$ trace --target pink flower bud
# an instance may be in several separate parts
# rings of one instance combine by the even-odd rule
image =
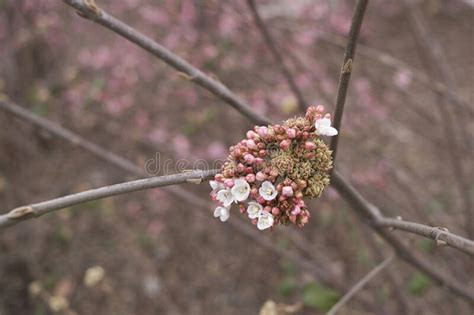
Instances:
[[[250,194],[254,199],[258,197],[259,195],[258,189],[255,187],[251,189]]]
[[[296,224],[296,216],[294,215],[290,215],[289,218],[292,223]]]
[[[257,225],[258,220],[256,219],[252,219],[251,221],[253,225]]]
[[[265,204],[266,201],[265,200],[262,196],[258,196],[260,197],[256,197],[258,198],[256,199],[259,204]]]
[[[275,177],[277,177],[279,175],[277,170],[273,169],[270,171],[270,176]]]
[[[265,150],[260,150],[258,154],[260,158],[261,157],[262,158],[266,156],[267,155],[267,151]]]
[[[273,207],[271,211],[271,213],[275,216],[279,215],[280,213],[280,209],[277,207]]]
[[[264,143],[260,142],[260,144],[259,142],[257,146],[258,148],[259,149],[265,149],[265,147],[266,147]]]
[[[313,151],[311,150],[315,150],[316,146],[316,144],[315,143],[310,141],[306,141],[304,145],[306,150]]]
[[[309,160],[309,159],[313,159],[315,156],[316,155],[312,152],[305,154],[305,158]]]
[[[255,182],[256,176],[253,174],[248,174],[247,176],[246,174],[246,178],[245,176],[247,182],[251,183]]]
[[[215,180],[219,182],[222,182],[224,177],[222,174],[216,174],[214,177]]]
[[[239,212],[242,213],[242,214],[246,212],[246,209],[244,205],[242,204],[240,205],[239,206]]]
[[[320,113],[323,113],[325,109],[323,105],[317,105],[316,107],[316,111]]]
[[[305,216],[301,218],[300,223],[302,225],[306,224],[307,222],[308,224],[309,218],[306,216]]]
[[[293,188],[290,186],[285,186],[282,188],[282,192],[283,196],[290,197],[294,196],[293,195]]]
[[[263,159],[259,157],[255,159],[255,164],[258,165],[259,165],[264,162],[264,159]]]
[[[247,147],[252,150],[253,150],[257,149],[257,145],[253,139],[249,139],[248,141],[247,139]]]
[[[270,213],[271,213],[272,209],[270,206],[265,206],[263,209],[263,211]]]
[[[292,139],[296,137],[296,130],[292,128],[287,129],[286,131],[288,138]]]
[[[303,197],[303,193],[300,191],[298,191],[294,194],[296,198],[302,198]]]
[[[247,135],[247,138],[250,139],[254,139],[257,135],[254,131],[250,130],[249,130],[246,135]]]
[[[301,213],[301,209],[298,205],[296,206],[295,206],[293,210],[291,212],[292,215],[296,216],[300,214]]]
[[[251,154],[248,153],[244,155],[244,159],[247,163],[252,164],[254,163],[255,159],[255,157]]]
[[[263,126],[261,127],[256,127],[258,128],[257,131],[258,135],[263,138],[267,137],[268,133],[268,128]]]
[[[283,150],[287,150],[290,146],[291,144],[291,140],[287,139],[282,141],[281,141],[279,146],[281,146],[279,147]]]
[[[246,168],[245,167],[242,163],[239,163],[236,168],[237,172],[240,173],[244,172]]]
[[[267,179],[267,175],[262,172],[257,172],[256,177],[257,180],[260,181],[265,181]]]
[[[230,188],[231,188],[234,186],[234,182],[233,179],[225,179],[224,182],[225,187]]]

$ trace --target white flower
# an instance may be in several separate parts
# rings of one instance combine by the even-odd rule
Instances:
[[[241,178],[234,181],[234,185],[231,190],[231,192],[236,201],[243,201],[247,199],[249,195],[250,191],[250,186],[246,180],[242,178]]]
[[[209,182],[213,192],[220,190],[225,189],[225,187],[223,183],[216,181],[212,180]]]
[[[224,207],[226,207],[230,206],[235,199],[234,198],[234,197],[229,189],[223,189],[219,191],[216,196],[216,199],[224,205]]]
[[[259,193],[265,200],[269,201],[275,199],[276,195],[277,197],[277,192],[273,184],[269,181],[264,181],[259,189]]]
[[[328,118],[322,118],[315,121],[316,134],[326,136],[334,136],[338,134],[338,130],[333,127],[331,127],[331,120]]]
[[[214,210],[214,217],[219,217],[221,222],[223,222],[227,221],[230,215],[229,207],[225,207],[219,206]]]
[[[259,203],[255,202],[249,202],[249,203],[247,210],[248,216],[251,220],[252,219],[258,218],[263,208]]]
[[[257,226],[258,229],[260,230],[264,230],[272,226],[273,226],[274,220],[273,216],[271,213],[264,211],[262,211],[258,217]]]

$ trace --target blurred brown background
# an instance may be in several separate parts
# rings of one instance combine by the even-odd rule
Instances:
[[[390,254],[392,250],[350,211],[349,206],[329,187],[321,198],[311,203],[312,221],[302,229],[279,227],[272,232],[251,234],[267,242],[265,247],[253,237],[212,217],[211,208],[197,207],[161,189],[135,193],[84,204],[17,225],[0,233],[0,314],[52,314],[54,308],[69,303],[57,312],[68,314],[257,314],[267,299],[286,304],[304,303],[298,314],[323,314],[357,281]],[[338,167],[384,214],[435,226],[448,227],[450,231],[467,237],[465,198],[473,198],[473,135],[474,7],[471,1],[426,0],[415,3],[430,31],[429,43],[439,42],[447,61],[444,65],[452,75],[452,91],[457,101],[445,97],[438,82],[445,80],[415,32],[407,7],[397,1],[371,0],[362,29],[339,145]],[[82,18],[60,1],[4,0],[0,2],[0,90],[13,101],[144,167],[145,162],[160,153],[160,161],[185,159],[190,165],[201,158],[209,162],[226,157],[228,147],[240,140],[251,125],[233,109],[179,76],[174,70],[118,36]],[[225,83],[259,111],[277,121],[299,114],[296,102],[254,24],[245,1],[142,0],[96,1],[100,6]],[[0,212],[22,205],[131,179],[133,177],[38,128],[0,110]],[[355,1],[277,1],[257,1],[259,9],[308,103],[323,104],[332,112],[345,42]],[[350,301],[340,314],[472,314],[468,304],[401,261],[397,260]],[[467,287],[474,287],[472,259],[450,248],[437,249],[434,242],[397,231],[410,246]],[[188,185],[184,187],[208,200],[209,185]],[[446,132],[446,111],[454,122],[454,136]],[[462,179],[457,175],[454,164],[462,165]],[[230,220],[244,219],[234,209]],[[30,294],[40,285],[40,295]]]

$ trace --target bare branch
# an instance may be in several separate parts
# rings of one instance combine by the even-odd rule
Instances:
[[[94,4],[91,6],[92,1],[76,0],[62,0],[67,4],[75,8],[82,16],[95,22],[105,27],[122,36],[155,56],[182,73],[191,81],[201,86],[229,104],[246,117],[257,124],[266,125],[270,123],[268,119],[252,110],[250,106],[232,92],[223,84],[215,80],[166,48],[148,37],[99,8]]]
[[[187,183],[197,180],[201,181],[211,179],[220,170],[195,170],[188,172],[178,174],[155,177],[125,182],[123,183],[102,187],[73,194],[42,202],[16,208],[0,216],[0,227],[6,227],[34,217],[38,217],[50,212],[90,201],[128,193],[154,188]]]
[[[443,133],[445,136],[447,150],[452,170],[456,177],[455,183],[460,194],[463,205],[463,209],[465,216],[465,228],[470,238],[474,237],[474,213],[472,209],[473,204],[470,189],[470,183],[465,173],[459,153],[459,146],[455,131],[460,131],[464,138],[463,128],[455,128],[455,123],[448,107],[456,101],[453,96],[455,89],[454,76],[444,54],[443,50],[440,44],[430,31],[421,11],[413,1],[405,0],[405,5],[408,9],[410,20],[414,29],[414,34],[421,45],[424,54],[432,67],[436,70],[447,87],[447,93],[438,95],[445,99],[445,105],[438,101],[436,104],[438,111],[443,118]],[[459,119],[464,121],[464,116],[460,115]]]
[[[291,72],[286,65],[284,59],[279,50],[270,32],[261,18],[258,12],[256,5],[255,0],[247,0],[247,3],[251,11],[256,25],[265,41],[265,42],[273,56],[282,74],[286,80],[291,90],[295,96],[298,102],[301,111],[306,112],[307,104],[304,98],[302,93],[298,87],[293,77]]]
[[[137,166],[132,162],[121,157],[112,152],[103,149],[97,145],[66,129],[46,119],[35,115],[27,110],[12,102],[0,99],[0,109],[8,112],[25,121],[45,130],[58,137],[91,153],[102,160],[120,169],[137,176],[146,176],[145,170]],[[339,291],[343,291],[347,290],[344,285],[329,277],[329,273],[313,261],[306,259],[295,251],[275,246],[271,239],[259,233],[254,229],[241,221],[237,220],[229,220],[229,225],[240,233],[250,238],[254,242],[274,253],[289,260],[311,273],[323,282]],[[211,203],[201,198],[192,192],[179,186],[168,186],[163,188],[193,205],[208,210],[211,208]],[[208,216],[201,212],[194,210],[192,214],[208,218]]]
[[[368,0],[358,0],[352,19],[351,24],[348,41],[346,47],[344,55],[344,59],[342,64],[336,101],[336,106],[333,118],[333,125],[340,133],[331,139],[330,148],[333,152],[333,162],[335,163],[337,151],[338,141],[341,134],[341,126],[347,92],[352,71],[352,67],[359,35],[366,8],[368,4]]]
[[[406,261],[407,263],[420,270],[439,284],[446,287],[454,293],[464,298],[469,301],[474,302],[474,292],[468,288],[465,287],[452,278],[445,275],[445,273],[438,270],[431,264],[420,258],[415,254],[405,245],[396,238],[387,229],[376,224],[370,224],[371,222],[375,222],[382,217],[379,209],[370,203],[348,182],[335,170],[332,177],[332,183],[337,190],[341,195],[352,207],[361,218],[367,220],[376,233],[382,237],[386,241],[394,248],[400,258]]]
[[[368,283],[382,271],[391,264],[396,256],[392,255],[386,259],[378,265],[373,269],[353,286],[332,308],[328,311],[326,315],[335,315],[348,301]]]
[[[438,246],[450,246],[466,253],[474,257],[474,241],[464,238],[449,232],[446,228],[438,227],[432,227],[417,223],[404,221],[400,219],[386,218],[379,218],[373,223],[382,227],[386,227],[400,230],[425,237],[436,241]]]
[[[425,86],[438,93],[445,94],[449,94],[453,101],[457,106],[457,111],[464,110],[470,117],[474,116],[474,109],[463,99],[457,94],[455,94],[442,82],[411,65],[397,58],[390,54],[359,43],[357,50],[358,55],[371,59],[389,67],[397,69],[404,69],[408,71],[412,74],[414,79],[418,81]],[[326,43],[339,47],[344,48],[346,44],[344,38],[336,34],[326,33],[322,33],[319,38]]]

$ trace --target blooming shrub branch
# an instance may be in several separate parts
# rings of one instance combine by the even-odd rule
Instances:
[[[337,130],[331,126],[330,114],[324,114],[324,107],[320,105],[308,107],[305,117],[297,117],[286,120],[282,125],[256,126],[246,134],[246,138],[230,148],[230,153],[220,172],[215,175],[215,180],[210,182],[211,188],[211,198],[220,205],[214,210],[214,216],[225,222],[229,217],[230,209],[233,203],[237,204],[241,213],[246,213],[259,230],[264,230],[279,224],[287,225],[292,223],[302,228],[309,220],[310,213],[303,198],[318,198],[329,183],[329,172],[332,167],[331,151],[320,137],[337,135]]]

